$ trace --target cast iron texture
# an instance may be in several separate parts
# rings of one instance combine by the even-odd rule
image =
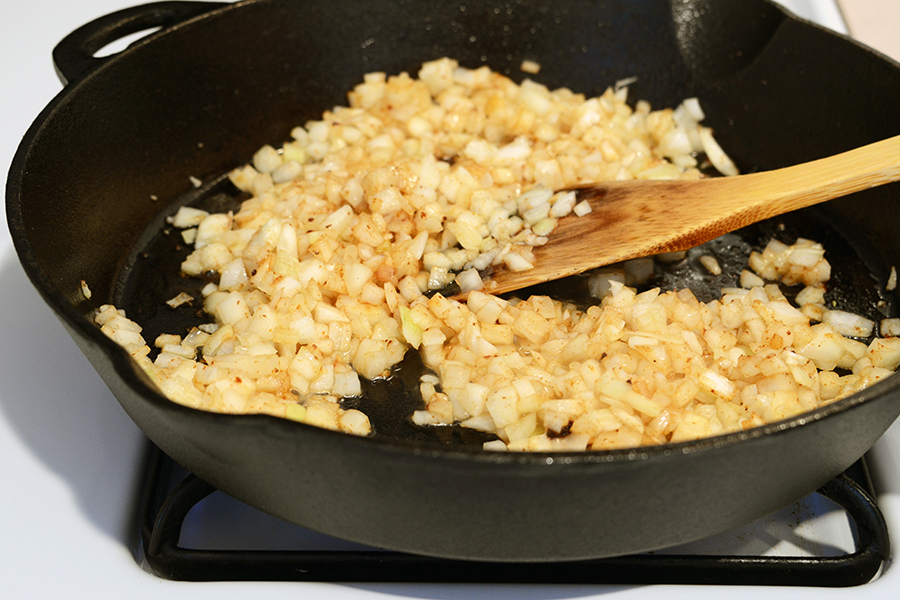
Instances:
[[[486,64],[519,80],[523,58],[541,63],[540,82],[596,95],[619,79],[636,76],[631,93],[661,108],[698,95],[719,138],[744,171],[773,168],[814,158],[900,133],[898,66],[853,43],[792,18],[767,2],[561,0],[539,5],[522,1],[256,1],[224,6],[174,2],[141,6],[82,28],[61,44],[55,59],[68,84],[31,127],[12,165],[7,192],[9,226],[26,272],[132,418],[160,448],[198,476],[240,500],[307,527],[374,546],[434,556],[507,561],[551,561],[628,554],[687,542],[754,520],[818,488],[863,455],[900,413],[896,377],[816,412],[766,427],[703,441],[645,449],[576,454],[492,454],[468,447],[351,437],[269,417],[213,415],[185,408],[159,397],[129,359],[83,316],[115,297],[122,267],[145,229],[172,200],[192,194],[191,176],[210,181],[245,161],[261,144],[285,141],[290,128],[345,100],[344,94],[370,70],[415,72],[423,61],[448,55],[468,66]],[[896,185],[830,203],[834,218],[883,284],[889,265],[900,263]],[[108,36],[159,23],[164,28],[99,66],[88,57]],[[82,279],[94,293],[89,302],[81,294]]]

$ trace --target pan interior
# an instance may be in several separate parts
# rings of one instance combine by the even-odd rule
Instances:
[[[823,243],[833,276],[827,285],[826,305],[862,315],[876,322],[886,317],[897,315],[896,303],[876,274],[885,272],[883,265],[870,263],[875,255],[864,236],[848,227],[837,212],[827,206],[803,210],[755,224],[688,251],[685,258],[673,263],[654,261],[654,274],[640,289],[660,288],[664,291],[690,288],[700,301],[707,302],[718,298],[723,287],[739,287],[739,276],[753,250],[760,251],[773,238],[790,245],[801,237]],[[166,218],[184,204],[213,212],[236,210],[248,195],[236,189],[224,175],[213,180],[174,202],[149,225],[132,250],[119,273],[113,301],[144,328],[144,337],[150,342],[163,333],[186,334],[191,328],[213,320],[202,308],[201,289],[214,278],[190,277],[180,274],[180,265],[193,248],[182,240],[180,231],[167,223]],[[372,381],[363,380],[363,395],[342,401],[345,408],[358,408],[369,416],[376,438],[430,446],[459,446],[478,447],[495,436],[458,426],[423,427],[412,424],[412,412],[424,407],[419,390],[419,378],[426,370],[416,351],[411,348],[389,378]],[[519,291],[520,297],[536,294],[545,295],[585,308],[599,301],[588,292],[588,273]],[[722,274],[714,276],[699,262],[702,255],[713,255],[722,267]],[[171,309],[165,302],[183,292],[198,300]],[[780,284],[783,293],[790,301],[804,286]]]

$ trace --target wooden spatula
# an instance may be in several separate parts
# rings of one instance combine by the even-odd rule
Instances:
[[[497,266],[486,279],[484,292],[497,293],[508,292],[632,258],[687,249],[758,221],[900,179],[900,135],[837,155],[803,164],[761,173],[687,181],[634,181],[601,183],[579,188],[579,198],[590,202],[593,211],[583,217],[569,216],[561,219],[550,235],[548,243],[534,249],[536,261],[533,269],[516,272]],[[900,210],[899,205],[884,210]]]

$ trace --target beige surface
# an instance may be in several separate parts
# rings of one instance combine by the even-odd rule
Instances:
[[[837,0],[852,36],[862,42],[890,56],[896,60],[900,60],[900,0]]]

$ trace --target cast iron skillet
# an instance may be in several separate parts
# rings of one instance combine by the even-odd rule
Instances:
[[[135,249],[147,244],[145,229],[182,201],[219,199],[220,187],[193,189],[190,177],[212,182],[247,159],[263,143],[281,143],[292,127],[345,100],[344,94],[368,71],[415,72],[422,61],[448,55],[471,67],[485,63],[520,80],[519,64],[528,57],[541,63],[541,82],[595,95],[619,79],[637,75],[631,94],[662,108],[699,95],[720,141],[744,171],[768,169],[811,159],[900,133],[900,72],[897,65],[856,44],[791,17],[764,0],[740,2],[642,0],[629,2],[566,0],[540,4],[515,1],[251,1],[230,5],[166,2],[136,7],[92,22],[65,38],[53,55],[66,86],[31,126],[12,164],[7,193],[8,219],[16,247],[29,277],[134,420],[158,446],[201,478],[239,499],[281,517],[330,534],[382,547],[436,556],[512,561],[551,561],[633,553],[690,541],[754,520],[820,487],[868,450],[900,413],[900,380],[895,376],[857,395],[801,417],[737,434],[662,447],[580,454],[487,453],[454,435],[449,440],[383,435],[362,439],[263,416],[224,416],[187,409],[161,397],[129,358],[84,317],[101,303],[128,302],[128,276],[136,267]],[[900,262],[898,187],[893,185],[834,202],[822,213],[805,213],[790,224],[832,237],[853,276],[843,286],[843,300],[865,299],[870,314],[877,309],[863,288],[891,305],[894,297],[882,289],[889,267]],[[107,61],[91,58],[94,51],[123,34],[155,26],[163,29]],[[399,376],[383,396],[406,393]],[[87,301],[80,282],[87,281],[94,295]]]

